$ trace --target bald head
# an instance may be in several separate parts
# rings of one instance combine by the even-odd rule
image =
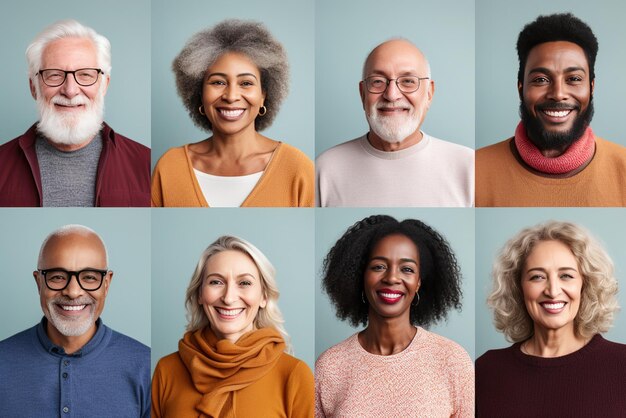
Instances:
[[[102,268],[108,268],[108,255],[106,247],[103,241],[95,231],[85,226],[72,224],[63,226],[52,232],[44,239],[40,250],[37,264],[39,269],[51,267],[47,265],[52,255],[51,253],[63,252],[70,248],[78,249],[93,253],[94,258],[100,258],[103,264]]]
[[[427,59],[421,51],[412,43],[405,39],[391,39],[380,44],[369,53],[364,63],[362,78],[364,79],[370,75],[375,68],[378,62],[384,62],[391,63],[398,66],[414,66],[420,72],[420,76],[425,77],[431,77],[430,65]]]

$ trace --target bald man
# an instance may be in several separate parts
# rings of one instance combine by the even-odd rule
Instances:
[[[104,242],[92,229],[78,225],[67,225],[52,232],[42,244],[34,276],[44,317],[39,324],[0,342],[0,416],[15,417],[53,416],[68,417],[150,417],[150,348],[107,327],[100,318],[114,273],[108,267],[108,257]]]
[[[431,77],[429,62],[421,51],[409,41],[402,39],[393,39],[379,45],[371,51],[364,63],[362,79],[359,83],[359,91],[366,118],[370,128],[367,134],[359,138],[338,145],[326,151],[316,159],[317,206],[408,207],[473,206],[474,154],[472,149],[429,136],[420,129],[431,103],[435,90],[435,84]]]

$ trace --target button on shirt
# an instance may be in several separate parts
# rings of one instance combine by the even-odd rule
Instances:
[[[97,332],[82,349],[70,355],[63,348],[53,344],[45,332],[47,321],[44,317],[39,324],[0,342],[0,417],[60,417],[64,418],[77,417],[137,417],[148,418],[150,414],[150,348],[105,326],[99,318],[97,322]]]

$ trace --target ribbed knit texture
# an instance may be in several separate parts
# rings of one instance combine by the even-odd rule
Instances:
[[[476,153],[476,206],[520,207],[529,206],[547,207],[610,206],[626,206],[626,148],[595,136],[595,153],[590,163],[579,173],[567,178],[551,178],[542,176],[530,171],[517,160],[511,149],[511,139],[480,149]]]
[[[170,417],[177,418],[218,417],[222,418],[277,417],[311,418],[314,410],[313,374],[305,363],[283,352],[284,343],[278,331],[265,328],[244,335],[234,344],[227,340],[217,340],[212,332],[207,329],[186,334],[179,344],[179,351],[160,359],[153,375],[152,394],[152,418]]]
[[[474,374],[473,365],[467,353],[457,343],[418,327],[416,335],[408,347],[402,352],[388,356],[372,355],[360,346],[357,334],[324,352],[317,360],[315,370],[316,392],[316,417],[350,418],[355,417],[381,418],[385,417],[426,417],[431,418],[474,417]]]
[[[555,358],[545,358],[526,355],[521,352],[519,343],[505,349],[488,351],[476,361],[476,402],[478,418],[577,417],[594,418],[622,418],[626,416],[626,345],[610,342],[597,334],[585,347],[568,355]]]
[[[312,207],[314,203],[314,169],[312,161],[303,153],[294,147],[284,143],[280,143],[256,186],[241,205],[243,207]],[[152,176],[152,206],[161,207],[207,207],[211,205],[210,199],[205,199],[196,177],[186,146],[169,149],[157,163]]]
[[[531,167],[540,172],[551,174],[562,174],[571,172],[581,167],[593,156],[594,150],[594,135],[590,126],[588,127],[580,138],[576,141],[561,155],[553,158],[545,157],[537,147],[528,138],[526,129],[521,121],[516,128],[514,140],[516,147],[521,158]]]

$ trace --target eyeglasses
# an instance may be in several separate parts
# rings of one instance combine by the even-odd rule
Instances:
[[[94,85],[98,80],[99,74],[105,74],[100,68],[84,68],[72,71],[68,71],[57,69],[47,69],[41,70],[35,75],[39,75],[45,84],[50,87],[57,87],[62,85],[65,81],[68,74],[72,74],[77,84],[84,87]]]
[[[47,287],[51,290],[57,291],[64,290],[69,284],[71,282],[72,276],[76,276],[79,286],[86,291],[96,291],[101,287],[103,280],[109,270],[89,269],[84,269],[80,271],[69,271],[62,268],[52,268],[50,269],[38,270],[43,276]]]
[[[371,76],[363,80],[369,93],[379,94],[385,92],[390,82],[395,81],[396,85],[401,92],[406,93],[411,93],[416,91],[419,89],[421,80],[429,79],[430,77],[403,76],[392,80],[382,76]]]

